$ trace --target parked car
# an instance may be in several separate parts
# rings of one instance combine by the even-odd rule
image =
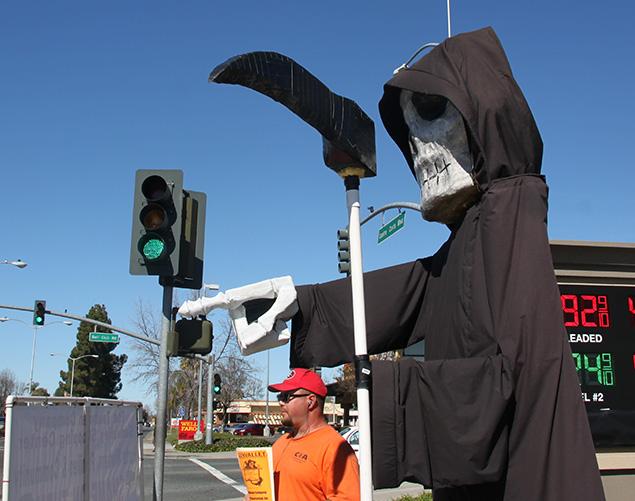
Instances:
[[[342,436],[351,446],[357,455],[359,456],[359,429],[356,425],[351,427],[345,427],[339,432]]]
[[[251,423],[247,423],[232,432],[234,435],[245,436],[263,436],[264,429],[265,425],[263,424]]]
[[[0,416],[0,436],[4,436],[5,434],[5,418],[4,416]]]
[[[224,426],[224,427],[223,431],[234,435],[234,431],[238,430],[245,426],[247,424],[245,423],[234,423],[236,424],[231,424],[227,426]]]

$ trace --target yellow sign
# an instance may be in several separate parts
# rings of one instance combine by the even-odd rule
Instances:
[[[250,501],[275,501],[273,469],[272,450],[270,447],[261,447],[257,448],[237,448],[236,451],[245,486],[247,489]]]

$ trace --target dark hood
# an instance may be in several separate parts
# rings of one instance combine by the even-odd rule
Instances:
[[[411,169],[413,165],[408,144],[408,132],[399,104],[399,96],[401,89],[427,94],[440,95],[450,100],[463,116],[466,124],[474,161],[474,173],[481,189],[486,190],[492,180],[522,174],[539,174],[542,160],[542,141],[534,119],[526,101],[512,74],[507,58],[497,36],[492,28],[485,28],[480,30],[455,36],[447,39],[408,69],[400,70],[384,87],[384,95],[379,104],[380,114],[386,129],[403,153]]]

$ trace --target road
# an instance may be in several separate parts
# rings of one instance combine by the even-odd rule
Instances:
[[[189,501],[207,501],[211,499],[222,501],[234,500],[238,501],[243,499],[241,474],[235,457],[231,458],[219,458],[173,457],[166,455],[164,466],[164,501],[176,500]],[[144,461],[144,489],[146,501],[152,501],[153,457],[147,457]],[[233,480],[234,484],[230,484]]]
[[[208,454],[189,454],[177,452],[168,447],[165,457],[164,466],[164,501],[208,501],[212,499],[216,501],[242,501],[244,489],[241,475],[236,458],[233,452]],[[143,463],[144,483],[144,501],[152,501],[154,456],[151,443],[146,436],[144,443],[144,459]],[[374,494],[374,501],[386,501],[398,498],[406,494],[417,495],[423,491],[422,487],[412,484],[404,484],[400,489],[377,490]],[[2,459],[4,451],[4,439],[0,437],[0,478],[2,473]]]

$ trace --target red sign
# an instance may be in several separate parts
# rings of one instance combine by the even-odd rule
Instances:
[[[178,440],[193,440],[195,434],[197,430],[197,420],[185,420],[181,419],[179,423]],[[201,430],[204,430],[204,421],[201,421]]]

